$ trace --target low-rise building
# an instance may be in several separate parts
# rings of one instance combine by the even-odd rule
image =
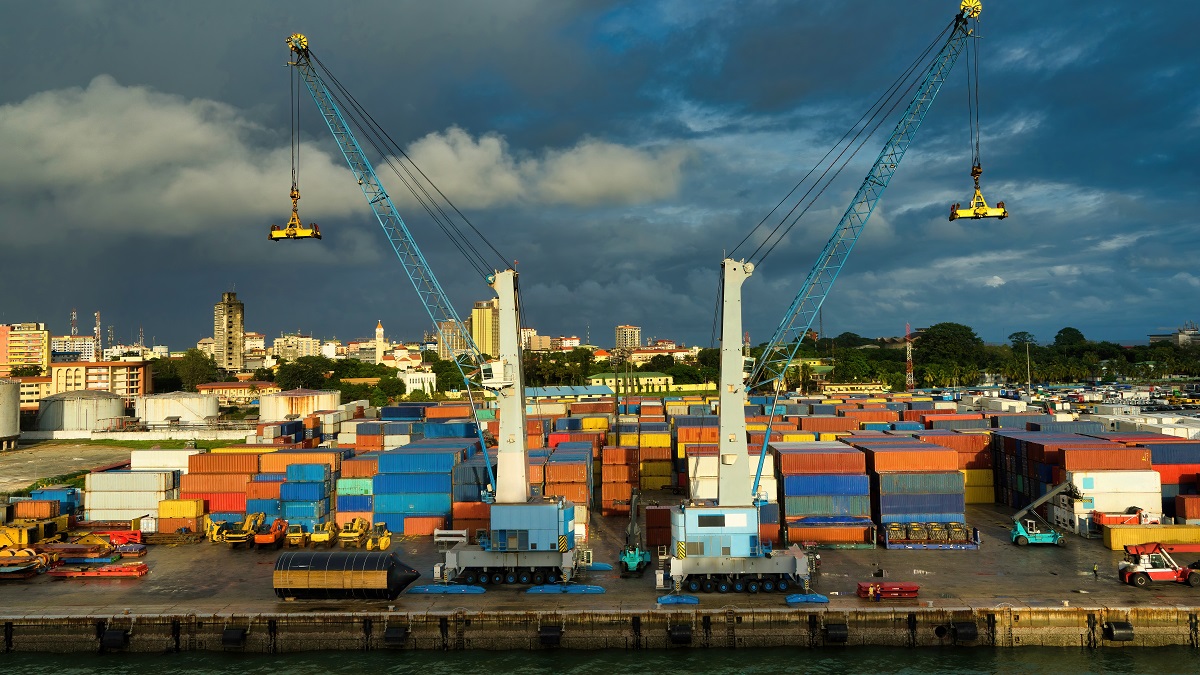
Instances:
[[[79,362],[69,363],[52,363],[50,370],[50,395],[82,390],[99,391],[106,391],[124,398],[127,405],[131,405],[136,397],[151,393],[152,366],[147,362],[139,360],[124,361]]]
[[[47,376],[11,378],[19,382],[19,406],[21,411],[37,411],[39,407],[39,402],[44,398],[52,394],[51,387],[51,376]]]
[[[408,372],[400,374],[399,378],[405,385],[405,390],[406,394],[418,390],[423,390],[427,393],[432,394],[437,388],[435,373],[425,372]]]
[[[673,383],[673,377],[660,372],[633,372],[629,373],[597,373],[589,376],[588,381],[591,386],[608,386],[615,391],[619,380],[622,392],[628,389],[641,393],[664,392],[669,391]]]
[[[279,386],[272,382],[260,381],[243,381],[239,382],[223,382],[200,384],[196,385],[197,392],[216,397],[220,405],[249,405],[263,395],[279,393],[281,390]]]

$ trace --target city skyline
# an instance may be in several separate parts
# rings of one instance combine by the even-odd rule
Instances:
[[[9,54],[0,106],[0,144],[9,149],[0,172],[0,237],[9,253],[0,274],[0,323],[45,322],[62,335],[71,307],[100,312],[121,341],[133,342],[139,325],[159,343],[187,346],[205,334],[213,294],[233,290],[257,313],[249,325],[269,336],[299,328],[324,335],[369,334],[377,319],[414,338],[433,328],[308,99],[301,100],[301,218],[321,225],[323,241],[269,242],[266,229],[289,215],[284,36],[299,29],[346,86],[521,272],[526,323],[547,335],[570,335],[628,322],[688,344],[709,345],[719,261],[778,201],[951,17],[958,2],[931,1],[857,8],[841,3],[526,3],[473,12],[420,4],[296,5],[285,21],[268,7],[147,4],[37,3],[10,8],[0,34]],[[1025,330],[1046,341],[1062,326],[1075,326],[1090,338],[1132,343],[1196,319],[1187,308],[1200,279],[1186,264],[1200,245],[1187,195],[1195,181],[1197,67],[1180,36],[1200,8],[1182,4],[1170,13],[1109,1],[1088,8],[988,3],[980,20],[980,111],[985,192],[1008,205],[1008,220],[947,222],[948,205],[970,197],[968,113],[962,72],[948,81],[824,307],[824,334],[897,335],[906,324],[964,323],[991,343]],[[876,136],[746,287],[745,323],[754,343],[771,334],[883,140]],[[488,289],[426,217],[393,186],[398,207],[456,308],[466,314]],[[178,45],[204,45],[206,59],[176,59]],[[879,47],[844,49],[850,35]],[[46,25],[55,26],[56,41],[41,39]]]

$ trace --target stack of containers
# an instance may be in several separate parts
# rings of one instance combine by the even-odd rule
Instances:
[[[687,449],[693,445],[711,445],[719,442],[719,419],[716,415],[708,414],[691,414],[673,417],[670,423],[674,426],[675,458],[683,459],[688,456]],[[690,405],[690,409],[708,409],[708,406]]]
[[[281,495],[281,488],[287,478],[286,474],[267,474],[259,473],[254,476],[246,486],[246,513],[263,513],[268,522],[283,515],[283,509]]]
[[[653,551],[662,546],[670,546],[671,542],[670,519],[671,507],[665,506],[647,506],[645,510],[645,520],[646,524],[645,535],[647,547]]]
[[[85,478],[84,501],[84,519],[90,521],[112,521],[129,520],[145,516],[156,517],[160,501],[178,498],[179,474],[175,471],[106,471],[89,473]],[[59,502],[54,501],[56,514],[60,506]]]
[[[177,471],[185,475],[188,471],[188,458],[192,455],[202,453],[203,449],[190,448],[186,449],[135,449],[130,452],[130,469],[134,471]]]
[[[1140,509],[1146,513],[1147,521],[1160,521],[1163,501],[1159,474],[1151,469],[1125,471],[1118,470],[1100,471],[1066,471],[1066,477],[1081,493],[1080,499],[1074,499],[1067,495],[1061,495],[1049,508],[1050,522],[1078,534],[1089,534],[1094,525],[1140,524],[1134,508]]]
[[[1122,444],[1070,433],[1052,433],[1036,431],[1008,431],[996,429],[991,433],[996,498],[996,502],[1018,509],[1023,508],[1054,486],[1065,480],[1065,471],[1114,470],[1145,470],[1151,468],[1150,453],[1144,448],[1128,448]],[[1048,512],[1041,515],[1049,518]]]
[[[542,494],[547,497],[560,497],[570,500],[584,510],[589,506],[591,493],[592,445],[587,442],[562,442],[547,459],[544,468],[545,487]]]
[[[373,479],[377,472],[378,458],[376,454],[343,460],[341,467],[341,473],[335,484],[336,499],[335,504],[334,522],[341,528],[356,518],[361,518],[373,523]]]
[[[782,485],[783,503],[783,520],[786,527],[788,542],[827,545],[869,543],[871,530],[869,486],[863,452],[839,442],[818,442],[804,443],[782,442],[771,444]]]
[[[373,479],[373,503],[376,521],[385,523],[392,533],[419,535],[432,534],[435,529],[444,529],[452,514],[453,469],[460,462],[475,454],[480,446],[478,440],[459,439],[426,439],[401,448],[386,451],[378,454],[378,472]]]
[[[890,445],[860,444],[866,456],[867,469],[872,481],[872,516],[883,528],[890,524],[931,523],[965,523],[964,475],[958,471],[957,451],[927,443],[915,442]]]
[[[360,421],[354,427],[354,446],[356,454],[382,451],[384,447],[383,428],[385,423],[377,422]]]
[[[479,453],[455,465],[452,470],[452,525],[454,529],[467,531],[470,543],[477,543],[477,534],[479,530],[488,531],[490,522],[490,505],[483,501],[483,493],[490,481],[488,475],[488,462],[494,475],[496,464],[494,459]],[[539,475],[539,484],[543,481]],[[494,455],[495,450],[489,451]]]
[[[602,469],[601,484],[601,512],[604,516],[629,514],[633,488],[639,484],[638,469],[638,448],[609,446],[603,448],[601,452]]]
[[[1200,525],[1200,496],[1196,495],[1176,495],[1174,505],[1176,524],[1195,525]]]
[[[1198,475],[1200,475],[1200,443],[1192,442],[1177,442],[1161,443],[1156,442],[1143,444],[1150,451],[1152,468],[1161,476],[1162,511],[1164,515],[1177,518],[1181,517],[1188,519],[1186,515],[1176,512],[1176,497],[1182,495],[1196,495],[1198,491]]]
[[[317,526],[329,521],[331,514],[332,472],[329,464],[323,463],[306,464],[297,463],[286,465],[286,479],[280,487],[281,516],[291,524],[300,524],[306,532],[313,532]],[[273,518],[267,513],[267,522]]]
[[[638,469],[641,490],[660,490],[674,485],[675,481],[672,461],[671,436],[668,425],[661,422],[646,422],[638,435],[639,460]],[[643,408],[648,409],[650,404],[643,403]]]
[[[243,520],[246,512],[247,485],[260,469],[260,457],[267,456],[254,453],[203,453],[189,456],[188,473],[180,478],[180,499],[199,499],[205,502],[205,511],[213,521],[232,522]]]
[[[161,533],[194,532],[203,532],[205,507],[203,500],[195,499],[175,499],[160,501],[158,506],[157,531]]]
[[[74,515],[83,505],[83,494],[76,488],[65,485],[51,485],[31,491],[31,499],[36,500],[43,500],[56,501],[60,502],[59,514]]]
[[[967,504],[994,504],[994,476],[992,468],[991,442],[989,433],[962,433],[955,431],[936,429],[913,434],[917,440],[955,450],[958,455],[958,468],[964,474],[965,500]]]

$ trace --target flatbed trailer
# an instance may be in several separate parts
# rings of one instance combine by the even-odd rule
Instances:
[[[98,567],[59,567],[46,572],[49,576],[60,578],[138,578],[144,576],[149,572],[148,564],[139,562],[137,563],[123,563],[103,565]]]
[[[981,540],[978,528],[973,528],[971,538],[965,541],[959,540],[925,540],[891,539],[885,529],[880,535],[885,548],[895,550],[901,549],[920,550],[976,550],[980,548]]]

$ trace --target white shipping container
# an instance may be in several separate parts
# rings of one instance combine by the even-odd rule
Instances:
[[[934,409],[939,410],[957,410],[957,403],[953,401],[934,401],[933,403]]]
[[[130,468],[134,471],[161,471],[178,470],[186,472],[188,465],[188,457],[203,452],[203,449],[165,449],[132,450],[130,456]]]
[[[1124,492],[1120,493],[1093,493],[1077,501],[1063,495],[1061,504],[1062,508],[1077,515],[1084,514],[1089,514],[1093,511],[1098,511],[1106,513],[1123,513],[1132,507],[1138,507],[1150,513],[1159,513],[1162,508],[1161,492],[1134,493]]]
[[[157,516],[148,516],[140,518],[140,528],[143,533],[148,534],[153,534],[158,532],[157,523]]]
[[[142,509],[153,513],[157,513],[159,501],[177,498],[177,493],[174,489],[155,492],[139,492],[135,491],[127,492],[84,492],[84,506],[86,510],[127,510]]]
[[[127,521],[137,518],[141,518],[154,513],[153,511],[148,512],[141,509],[92,509],[84,511],[84,517],[85,521]]]
[[[178,473],[173,470],[161,470],[159,471],[115,471],[87,474],[85,478],[85,492],[151,492],[168,490],[178,486]]]
[[[716,456],[694,456],[687,458],[688,464],[688,476],[691,478],[714,478],[718,477],[719,465],[719,458]]]
[[[763,461],[763,466],[762,473],[763,477],[771,476],[775,476],[775,458],[773,453],[768,452]],[[749,470],[752,479],[758,468],[758,464],[760,456],[756,449],[751,447],[749,457]]]
[[[352,446],[356,444],[356,434],[354,433],[338,432],[336,439],[339,446]]]
[[[717,499],[719,484],[718,478],[714,477],[690,477],[689,481],[690,495],[692,499]]]
[[[411,441],[411,435],[403,434],[392,434],[383,436],[383,449],[392,449],[408,445]]]
[[[1050,520],[1056,528],[1074,534],[1086,533],[1089,529],[1091,520],[1090,514],[1083,514],[1077,515],[1067,510],[1057,506],[1050,506],[1049,509]],[[1045,525],[1039,522],[1039,528]]]
[[[1086,497],[1094,493],[1161,493],[1161,475],[1155,470],[1101,470],[1099,471],[1083,471],[1067,472],[1067,479],[1075,485]]]
[[[759,490],[758,495],[765,498],[768,503],[777,503],[778,499],[778,485],[775,476],[765,476],[764,474],[759,483]],[[751,488],[753,488],[753,475],[751,478]]]

